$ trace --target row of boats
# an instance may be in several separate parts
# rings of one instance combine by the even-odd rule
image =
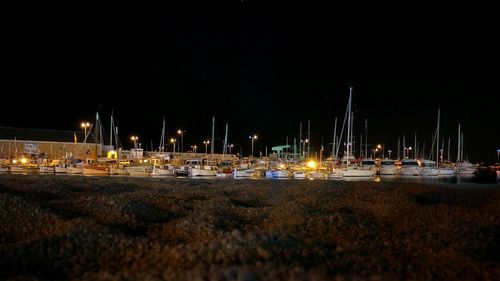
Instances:
[[[371,177],[378,175],[421,176],[425,177],[440,176],[449,176],[457,174],[475,174],[479,166],[468,161],[457,163],[444,163],[438,166],[435,161],[429,160],[405,159],[401,160],[383,159],[365,159],[348,164],[344,162],[336,163],[332,161],[326,161],[319,165],[314,160],[297,162],[289,161],[273,161],[261,159],[252,161],[241,161],[223,160],[219,162],[212,159],[188,159],[181,163],[177,161],[166,161],[160,158],[145,158],[135,162],[124,162],[108,159],[101,159],[97,161],[76,161],[52,160],[49,164],[43,165],[29,164],[0,166],[0,172],[11,173],[77,174],[86,175],[117,175],[143,177],[162,177],[173,176],[196,177],[222,177],[245,178],[270,178],[321,179],[351,177]]]

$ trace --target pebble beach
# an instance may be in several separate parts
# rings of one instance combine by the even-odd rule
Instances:
[[[496,185],[463,185],[459,188],[421,183],[387,182],[371,182],[263,180],[149,179],[139,178],[24,175],[0,175],[0,279],[7,280],[500,280],[500,188]]]

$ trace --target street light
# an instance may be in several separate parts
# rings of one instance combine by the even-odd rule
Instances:
[[[410,156],[412,148],[411,145],[408,149],[408,158],[410,158]]]
[[[176,139],[175,138],[171,138],[170,141],[173,145],[173,153],[175,153],[175,147]]]
[[[310,141],[307,139],[306,138],[303,142],[303,148],[302,150],[304,158],[305,158],[306,154],[306,148],[305,150],[306,144],[307,143]]]
[[[377,148],[380,152],[379,157],[381,160],[383,158],[382,153],[381,147],[382,148],[381,144],[379,144],[378,143]]]
[[[131,139],[132,140],[134,144],[134,148],[137,148],[137,144],[138,138],[137,136],[132,136]]]
[[[252,155],[251,153],[253,159],[254,151],[254,140],[257,139],[257,135],[252,136],[254,137],[250,136],[249,135],[249,139],[251,139],[252,149],[251,148],[252,153]]]
[[[391,159],[391,156],[392,150],[388,150],[389,155],[388,158]]]
[[[207,147],[209,143],[210,145],[210,141],[209,140],[206,140],[202,142],[205,144],[205,154],[207,154]]]
[[[86,131],[88,126],[89,127],[90,127],[90,123],[88,122],[82,122],[80,126],[83,128],[84,128],[85,133],[84,138],[84,142],[86,139],[87,135]]]
[[[497,165],[499,162],[500,149],[497,149]]]
[[[231,145],[228,145],[229,151],[229,155],[231,155],[231,150],[233,146],[233,144],[229,144]]]
[[[197,145],[191,145],[191,148],[194,154],[195,153],[196,154]]]
[[[180,151],[183,152],[183,134],[187,131],[180,129],[178,131],[177,129],[177,134],[181,136]]]

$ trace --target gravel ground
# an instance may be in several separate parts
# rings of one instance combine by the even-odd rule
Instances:
[[[459,189],[410,183],[390,183],[323,181],[213,180],[74,177],[68,176],[22,176],[0,175],[0,279],[17,280],[306,280],[500,280],[500,188],[481,188],[477,185]]]

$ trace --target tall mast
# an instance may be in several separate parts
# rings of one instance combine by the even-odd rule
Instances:
[[[367,132],[368,122],[366,117],[365,120],[365,150],[363,154],[364,154],[364,158],[368,158],[367,156],[368,154],[367,145],[368,137]]]
[[[99,131],[98,130],[99,118],[98,111],[96,114],[96,118],[95,135],[95,147],[96,161],[98,158],[98,147],[97,143],[98,133]]]
[[[159,149],[162,153],[164,150],[165,133],[165,116],[163,116],[163,121],[161,137],[160,140]]]
[[[211,145],[211,153],[213,156],[214,150],[214,133],[215,121],[215,117],[213,117],[212,120],[212,130]]]
[[[414,147],[414,157],[412,158],[416,159],[417,157],[418,148],[417,143],[417,132],[415,132]]]
[[[457,158],[457,162],[458,164],[461,160],[460,158],[461,144],[461,139],[460,124],[459,122],[458,129],[458,143]]]
[[[112,144],[113,136],[113,110],[112,111],[110,121],[110,140],[109,145],[111,149]]]
[[[398,147],[397,154],[397,159],[400,160],[400,149],[401,151],[400,142],[400,135],[398,138],[398,144],[397,149]]]
[[[361,133],[360,138],[360,146],[359,144],[360,150],[360,157],[362,157],[362,152],[361,154],[362,150],[362,144],[363,136]]]
[[[451,141],[449,137],[448,139],[448,146],[447,157],[447,161],[450,162],[450,143]]]
[[[405,136],[403,133],[403,159],[407,158],[406,157],[406,148],[405,144],[406,146],[405,141]]]
[[[310,153],[310,145],[311,141],[310,136],[310,120],[308,120],[308,135],[307,150],[307,157],[309,157]]]
[[[228,132],[228,124],[226,121],[225,135],[224,142],[223,153],[223,157],[225,156],[227,148],[227,144]]]
[[[350,88],[348,106],[348,118],[347,137],[347,142],[346,163],[348,166],[350,163],[349,158],[350,154],[351,138],[351,105],[352,89],[352,85]]]
[[[439,165],[439,136],[440,118],[440,108],[439,106],[438,111],[437,125],[436,138],[436,143],[437,147],[436,152],[436,162],[438,167]]]
[[[334,134],[333,141],[332,154],[332,158],[336,159],[335,158],[335,154],[336,142],[336,137],[337,121],[337,117],[335,117],[334,126]]]
[[[302,121],[300,122],[299,131],[299,145],[300,143],[299,150],[299,154],[302,155],[303,155],[302,146]]]
[[[461,142],[460,157],[460,158],[463,163],[464,159],[463,155],[464,153],[464,142],[463,131],[461,134]]]

